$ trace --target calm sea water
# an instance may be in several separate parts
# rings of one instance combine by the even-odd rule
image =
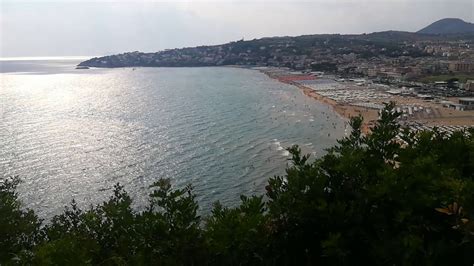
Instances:
[[[232,68],[140,68],[74,70],[77,61],[65,60],[45,61],[0,61],[0,177],[20,176],[23,181],[19,188],[20,197],[26,206],[34,209],[44,218],[60,212],[74,198],[83,206],[103,201],[110,196],[114,184],[120,181],[135,199],[138,207],[146,205],[149,185],[159,178],[171,178],[175,185],[181,187],[189,183],[193,183],[202,212],[208,212],[213,201],[219,200],[229,206],[237,204],[240,194],[262,194],[269,177],[285,174],[288,153],[285,148],[298,143],[306,152],[318,157],[344,135],[344,122],[329,107],[306,97],[295,87],[280,83],[255,70]]]

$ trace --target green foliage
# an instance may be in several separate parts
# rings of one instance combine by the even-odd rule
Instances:
[[[191,185],[181,189],[173,189],[169,180],[161,179],[151,186],[149,205],[142,211],[136,211],[132,206],[133,201],[121,185],[116,185],[113,194],[108,201],[83,211],[74,203],[43,226],[31,210],[22,210],[15,191],[18,180],[6,181],[0,187],[0,264],[79,265],[150,265],[416,265],[471,265],[474,261],[474,156],[474,130],[453,133],[450,137],[438,131],[415,133],[400,128],[395,119],[399,114],[393,111],[394,104],[388,104],[368,136],[361,133],[362,117],[356,117],[351,120],[352,133],[340,141],[321,158],[312,160],[296,146],[289,148],[292,157],[285,176],[276,176],[269,179],[265,196],[241,197],[241,204],[231,209],[216,202],[209,217],[201,218],[198,214],[198,207]],[[396,140],[400,132],[404,142]]]
[[[195,264],[202,256],[203,241],[199,224],[200,219],[196,214],[198,206],[191,191],[190,187],[180,190],[171,190],[170,180],[160,180],[151,186],[153,191],[150,195],[150,205],[144,212],[136,212],[131,208],[132,200],[120,185],[116,184],[113,194],[110,199],[102,204],[85,211],[80,210],[73,200],[71,207],[66,207],[63,214],[54,217],[50,224],[43,228],[43,241],[35,249],[35,263],[49,265],[102,264],[109,265],[144,264],[159,263],[165,265],[182,265]]]
[[[267,240],[267,222],[264,214],[265,210],[265,205],[261,197],[254,196],[249,198],[241,196],[242,203],[239,207],[231,209],[223,207],[220,203],[215,203],[211,216],[207,219],[205,229],[206,233],[207,247],[209,251],[212,255],[210,259],[211,264],[218,265],[262,265],[267,257],[266,250]]]
[[[454,74],[438,75],[422,77],[419,81],[426,83],[430,83],[438,81],[447,81],[445,82],[454,81],[458,81],[462,83],[464,83],[468,80],[470,80],[474,79],[474,75],[470,74],[467,74],[458,73]]]
[[[26,262],[29,261],[31,254],[31,249],[36,242],[36,238],[39,230],[40,221],[32,210],[23,210],[19,201],[18,196],[15,191],[20,179],[16,178],[4,180],[0,185],[0,264],[15,264],[15,262],[22,260]]]
[[[322,71],[333,72],[337,71],[337,65],[333,63],[323,62],[319,63],[312,63],[311,65],[311,69],[314,71]]]

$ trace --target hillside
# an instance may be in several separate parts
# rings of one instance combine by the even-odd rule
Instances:
[[[191,47],[161,51],[150,53],[132,52],[95,58],[82,62],[79,66],[111,68],[115,67],[187,67],[236,65],[289,67],[295,69],[309,69],[313,62],[324,63],[330,63],[334,65],[346,65],[356,58],[366,60],[373,58],[396,58],[402,56],[414,58],[429,56],[425,51],[422,42],[445,41],[474,40],[474,25],[458,19],[445,19],[434,23],[417,33],[397,31],[386,31],[367,34],[351,34],[347,35],[335,34],[306,35],[300,36],[271,37],[249,40],[240,40],[219,45]],[[443,34],[447,31],[451,34]]]
[[[474,33],[474,24],[466,22],[460,19],[454,18],[446,18],[437,21],[424,28],[417,32],[423,34],[459,34]]]
[[[416,57],[425,56],[423,50],[410,44],[415,41],[433,39],[435,37],[406,32],[388,31],[370,34],[352,35],[327,34],[321,35],[306,35],[294,37],[276,37],[256,39],[245,41],[241,40],[220,45],[172,49],[151,53],[134,52],[95,58],[80,63],[81,66],[96,67],[131,67],[138,66],[161,67],[216,66],[225,65],[252,65],[283,66],[295,68],[302,67],[309,61],[316,59],[320,61],[330,61],[348,55],[352,55],[363,58],[382,56],[389,57],[409,56]]]

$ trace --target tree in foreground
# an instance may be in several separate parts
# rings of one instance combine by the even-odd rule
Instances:
[[[143,212],[132,209],[132,200],[121,185],[117,185],[111,198],[102,204],[82,211],[74,202],[50,222],[42,225],[31,210],[22,210],[14,190],[18,181],[4,182],[0,187],[0,264],[77,265],[91,264],[112,265],[388,265],[471,265],[474,261],[474,130],[457,132],[449,136],[438,131],[415,133],[400,129],[396,121],[397,115],[391,103],[383,111],[371,134],[364,136],[361,132],[362,119],[358,117],[351,119],[352,134],[341,140],[321,158],[312,160],[296,146],[289,149],[292,157],[285,176],[277,176],[269,179],[265,196],[242,197],[239,206],[231,208],[216,203],[209,217],[202,218],[197,214],[198,205],[190,186],[173,190],[169,180],[159,180],[151,188],[149,205]]]

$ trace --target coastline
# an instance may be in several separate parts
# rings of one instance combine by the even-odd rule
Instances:
[[[321,103],[331,106],[332,108],[340,117],[348,122],[352,117],[362,116],[363,118],[362,129],[361,127],[363,133],[370,133],[370,129],[373,124],[378,118],[378,111],[373,109],[366,108],[354,106],[352,105],[339,103],[322,95],[318,93],[312,89],[300,84],[290,84],[297,87],[307,96]]]
[[[372,97],[368,97],[362,101],[349,101],[333,99],[319,92],[317,88],[319,86],[314,84],[307,86],[300,80],[307,80],[314,81],[320,78],[306,74],[293,72],[283,69],[261,69],[255,68],[267,76],[280,82],[294,86],[301,90],[305,95],[321,103],[328,105],[338,114],[347,121],[356,116],[362,116],[363,120],[361,131],[365,134],[370,133],[373,126],[378,119],[380,110],[385,102],[392,101],[396,103],[398,112],[403,111],[400,121],[401,125],[411,128],[414,124],[416,128],[422,126],[429,128],[438,127],[443,127],[450,131],[454,127],[474,127],[474,117],[466,111],[457,110],[443,107],[440,103],[432,101],[428,101],[414,97],[404,97],[397,95],[377,95]],[[348,84],[344,86],[344,90],[356,92],[359,91],[369,95],[371,90],[366,84],[361,86]]]
[[[263,70],[258,70],[263,73],[269,77],[283,83],[294,86],[301,90],[304,95],[313,99],[319,102],[329,106],[347,123],[352,117],[363,116],[362,132],[365,134],[370,133],[372,124],[378,119],[378,110],[356,106],[351,105],[349,104],[339,103],[336,101],[320,94],[316,91],[311,88],[295,82],[283,80],[272,74],[268,72]]]

